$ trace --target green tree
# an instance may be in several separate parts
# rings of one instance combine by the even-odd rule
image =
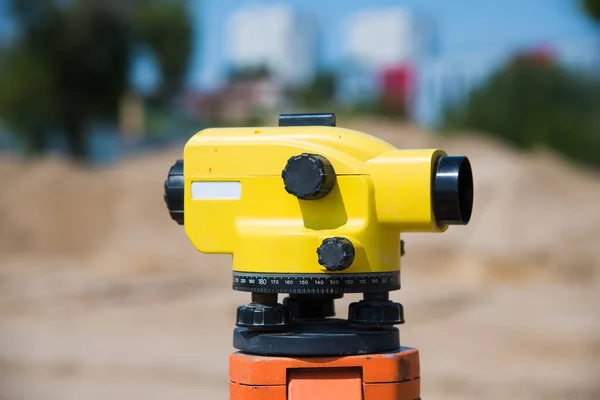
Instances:
[[[600,85],[600,81],[595,78],[563,68],[546,59],[526,56],[518,57],[473,91],[465,102],[446,110],[443,126],[451,132],[457,129],[475,129],[500,138],[522,148],[530,148],[544,146],[553,149],[578,162],[594,166],[600,167]]]
[[[228,82],[240,82],[251,81],[259,79],[265,79],[271,77],[272,74],[267,65],[262,64],[257,66],[247,67],[239,67],[231,68],[228,74]]]
[[[600,23],[600,0],[579,0],[581,1],[581,5],[584,11],[594,20],[599,23]]]
[[[157,93],[151,98],[157,106],[165,106],[179,91],[183,85],[192,48],[192,35],[193,29],[189,15],[188,4],[186,0],[136,0],[132,24],[136,29],[136,40],[148,46],[154,54],[162,74],[162,81]]]
[[[334,99],[336,87],[336,77],[334,73],[330,72],[320,72],[309,82],[293,91],[292,95],[295,101],[300,107],[313,108],[325,107],[330,106]]]
[[[161,85],[151,100],[163,106],[179,91],[187,65],[191,41],[191,27],[184,2],[169,0],[139,0],[124,2],[117,0],[70,0],[66,1],[46,0],[9,0],[11,12],[17,27],[16,38],[4,49],[0,66],[0,118],[4,119],[11,130],[25,141],[28,149],[35,154],[44,151],[44,135],[51,130],[63,132],[67,140],[70,156],[80,161],[85,158],[85,136],[88,124],[95,119],[117,120],[120,98],[129,90],[129,71],[136,46],[147,46],[153,52],[162,75]]]

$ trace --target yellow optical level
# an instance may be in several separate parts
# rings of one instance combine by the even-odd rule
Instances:
[[[335,294],[349,292],[373,293],[400,289],[400,236],[402,232],[443,232],[449,225],[469,223],[474,195],[471,168],[467,157],[450,157],[441,149],[411,150],[400,149],[367,134],[335,126],[335,117],[331,114],[281,115],[279,127],[210,128],[198,132],[185,145],[183,156],[171,169],[165,184],[165,199],[172,217],[185,227],[186,234],[200,252],[233,254],[233,287],[238,290],[267,293],[300,293]]]

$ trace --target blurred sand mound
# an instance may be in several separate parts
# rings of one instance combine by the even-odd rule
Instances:
[[[181,155],[181,149],[171,149],[135,158],[103,170],[78,170],[61,160],[47,159],[35,163],[0,158],[0,179],[4,184],[0,202],[0,399],[70,399],[139,398],[152,399],[227,398],[227,361],[236,304],[248,301],[248,295],[230,291],[230,257],[201,255],[190,244],[182,228],[170,220],[162,199],[162,184],[170,166]],[[600,230],[600,177],[572,166],[550,153],[522,154],[497,143],[471,134],[450,140],[403,125],[362,120],[345,126],[373,134],[401,148],[440,147],[455,155],[469,155],[475,179],[475,204],[471,223],[466,227],[454,227],[444,234],[405,234],[407,254],[403,259],[403,289],[392,295],[406,306],[407,323],[402,329],[402,343],[421,348],[424,399],[600,399],[600,248],[595,233]],[[343,317],[345,304],[357,298],[348,295],[336,306]]]

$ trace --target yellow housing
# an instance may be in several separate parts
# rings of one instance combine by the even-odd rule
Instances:
[[[432,209],[432,172],[437,158],[446,155],[442,150],[400,150],[381,140],[360,132],[336,127],[312,126],[307,127],[227,128],[210,128],[197,133],[187,143],[184,150],[184,226],[189,239],[198,250],[205,253],[225,253],[233,255],[233,270],[244,272],[285,273],[368,273],[398,271],[400,267],[400,232],[440,232],[448,227],[436,223]],[[285,191],[281,173],[289,158],[304,153],[318,154],[328,159],[335,169],[336,181],[330,193],[318,200],[300,200]],[[330,272],[318,263],[317,250],[323,239],[336,236],[346,237],[355,247],[355,259],[350,267],[341,272]],[[220,187],[227,188],[228,193],[220,193]]]

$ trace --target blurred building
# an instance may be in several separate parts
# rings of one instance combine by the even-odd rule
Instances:
[[[446,107],[458,103],[466,98],[471,90],[489,77],[492,72],[510,58],[511,53],[502,51],[493,51],[488,53],[439,57],[416,65],[418,80],[411,105],[413,118],[421,124],[431,126],[438,123]]]
[[[357,104],[375,102],[386,105],[386,113],[394,114],[394,109],[397,109],[397,114],[406,116],[408,110],[412,109],[413,96],[416,84],[415,65],[425,59],[433,57],[436,53],[435,24],[428,18],[400,7],[388,7],[386,8],[373,8],[357,12],[349,16],[342,25],[342,36],[345,40],[344,49],[346,64],[339,72],[337,97],[343,104]]]
[[[256,68],[266,68],[274,78],[289,86],[296,86],[307,82],[315,76],[316,66],[316,27],[309,15],[298,13],[291,6],[284,4],[274,5],[253,5],[240,8],[232,13],[227,23],[227,40],[226,44],[227,64],[231,69],[240,70]]]
[[[379,80],[376,72],[366,66],[357,63],[347,62],[340,66],[337,71],[336,92],[336,99],[340,104],[347,105],[354,105],[374,103],[377,99],[379,94]]]
[[[417,60],[424,57],[431,56],[435,49],[434,23],[425,18],[400,7],[387,8],[370,9],[353,14],[346,20],[343,27],[346,57],[356,63],[376,69],[382,69]]]

